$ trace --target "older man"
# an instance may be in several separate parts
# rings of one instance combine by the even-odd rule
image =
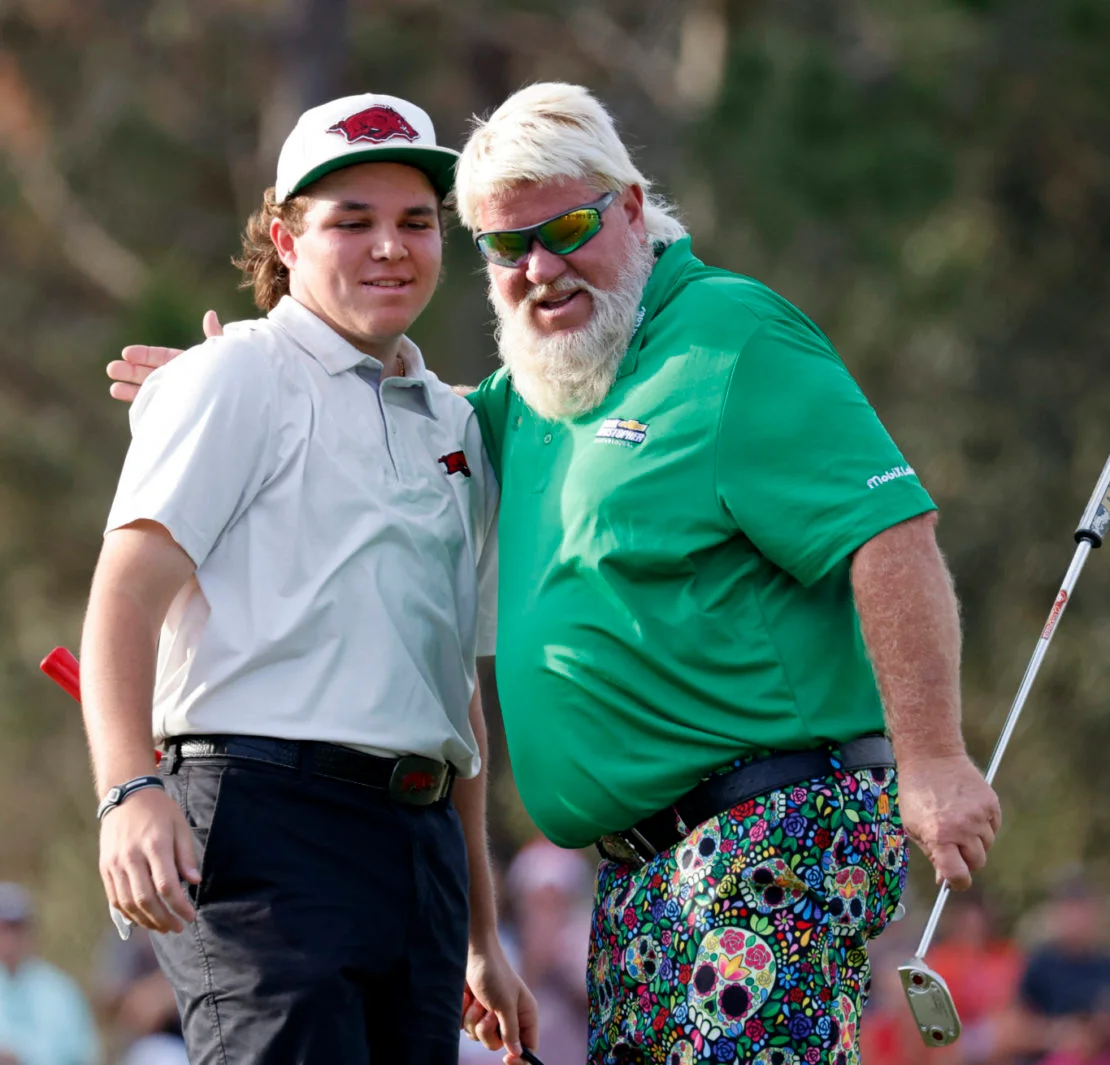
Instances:
[[[828,341],[803,313],[758,282],[700,263],[681,224],[634,165],[603,106],[581,87],[545,83],[519,91],[474,130],[457,167],[458,210],[487,262],[504,366],[471,396],[502,491],[498,679],[510,753],[525,804],[543,833],[564,846],[598,845],[606,859],[599,870],[589,976],[591,1061],[847,1063],[856,1061],[858,1024],[868,978],[866,944],[890,919],[905,880],[905,832],[926,852],[939,878],[965,888],[993,842],[1000,816],[997,799],[965,752],[959,723],[959,624],[951,580],[934,539],[935,507]],[[144,368],[117,366],[117,375],[140,382]]]

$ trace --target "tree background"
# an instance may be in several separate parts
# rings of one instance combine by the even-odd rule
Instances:
[[[226,321],[255,313],[229,262],[241,226],[271,180],[279,145],[301,110],[337,95],[376,89],[413,99],[433,115],[441,142],[460,147],[470,119],[530,80],[583,82],[611,107],[642,168],[680,205],[702,259],[760,278],[800,305],[831,337],[941,508],[940,538],[956,577],[965,615],[964,713],[969,747],[985,763],[1073,550],[1071,533],[1110,449],[1110,385],[1103,367],[1110,333],[1110,4],[1099,0],[559,0],[378,0],[0,0],[0,793],[0,877],[32,884],[41,902],[44,952],[81,974],[107,921],[96,869],[94,802],[77,707],[37,673],[39,658],[59,642],[75,647],[102,526],[128,439],[125,410],[107,397],[103,366],[128,341],[190,345],[209,306]],[[1007,822],[981,882],[1011,918],[1038,900],[1062,870],[1082,863],[1099,885],[1110,886],[1110,810],[1102,801],[1110,706],[1110,566],[1092,555],[998,780]],[[457,226],[448,238],[446,281],[413,335],[444,379],[473,382],[496,366],[478,258]],[[502,756],[494,760],[495,843],[506,852],[529,833]],[[932,900],[919,855],[915,875],[920,906]]]

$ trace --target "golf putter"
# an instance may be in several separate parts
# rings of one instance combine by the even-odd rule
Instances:
[[[1110,459],[1108,459],[1074,535],[1077,547],[1026,670],[985,774],[986,783],[992,784],[1001,760],[1060,619],[1071,597],[1074,586],[1092,549],[1100,547],[1110,528]],[[948,881],[942,884],[915,955],[898,969],[911,1012],[926,1045],[933,1047],[947,1046],[956,1041],[961,1031],[960,1020],[950,992],[943,978],[924,961],[950,892]]]

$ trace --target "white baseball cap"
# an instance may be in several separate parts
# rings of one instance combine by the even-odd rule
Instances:
[[[341,98],[313,108],[303,114],[283,145],[278,161],[275,188],[275,201],[283,202],[315,180],[337,169],[363,162],[395,162],[413,166],[423,171],[442,197],[453,188],[455,163],[460,153],[436,144],[434,127],[427,113],[410,102],[393,96],[368,93]]]

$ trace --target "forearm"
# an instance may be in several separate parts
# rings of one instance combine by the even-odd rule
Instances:
[[[961,638],[958,606],[950,575],[934,538],[935,514],[930,514],[904,522],[881,533],[858,550],[852,564],[851,577],[862,632],[882,698],[887,727],[899,762],[964,753],[961,731],[959,675]]]
[[[157,640],[160,623],[142,603],[120,590],[98,589],[94,586],[82,634],[81,653],[82,704],[97,793],[99,797],[111,786],[155,770],[151,733],[152,697],[155,674]]]
[[[475,778],[457,781],[454,791],[454,799],[465,836],[468,856],[470,919],[470,940],[472,948],[486,942],[497,930],[496,906],[490,862],[486,821],[486,803],[488,751],[487,738],[478,684],[476,683],[470,706],[470,720],[476,738],[481,759],[481,769]]]
[[[174,597],[194,571],[193,563],[162,526],[147,521],[107,534],[94,577],[82,636],[81,655],[82,702],[98,796],[114,785],[154,770],[151,715],[159,629]]]

